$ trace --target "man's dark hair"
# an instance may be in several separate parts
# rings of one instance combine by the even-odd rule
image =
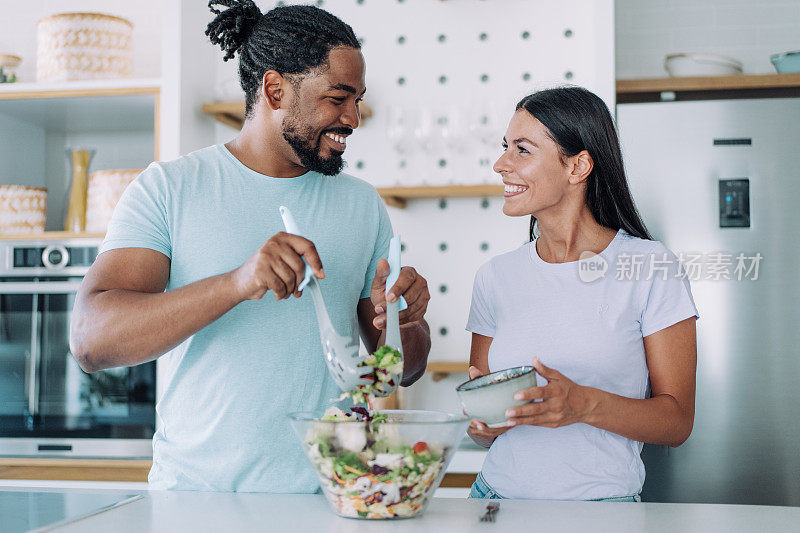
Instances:
[[[252,0],[210,0],[209,7],[216,16],[208,25],[205,34],[225,52],[224,61],[231,59],[238,50],[239,56],[239,71],[240,83],[246,95],[246,115],[250,116],[257,97],[264,73],[269,70],[275,70],[283,75],[303,74],[324,64],[331,49],[340,46],[345,46],[360,49],[360,44],[351,27],[329,12],[313,6],[298,5],[277,7],[263,14]],[[228,9],[221,10],[213,6],[221,6]]]

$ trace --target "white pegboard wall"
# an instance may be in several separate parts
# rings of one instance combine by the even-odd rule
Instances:
[[[379,187],[400,185],[500,183],[490,167],[500,152],[501,140],[518,99],[538,89],[569,83],[584,86],[600,95],[613,110],[614,102],[613,0],[322,0],[314,3],[347,21],[362,41],[367,68],[367,102],[375,113],[348,140],[346,171]],[[441,200],[411,200],[405,210],[388,208],[396,233],[401,234],[405,245],[403,263],[417,268],[427,278],[432,297],[427,316],[432,335],[431,360],[465,360],[469,353],[470,336],[464,329],[469,309],[473,278],[478,267],[495,255],[514,249],[527,240],[528,218],[509,218],[502,214],[502,198],[449,199],[440,207]],[[387,135],[389,110],[399,106],[409,110],[409,116],[427,109],[433,120],[432,146],[426,151],[415,138],[413,151],[403,154],[394,149],[395,139]],[[409,399],[411,405],[435,396],[435,385],[426,380]],[[223,65],[220,54],[218,85],[237,77],[235,60]],[[442,139],[440,123],[444,116],[453,128],[455,141]],[[477,127],[476,116],[493,115],[491,131]],[[219,125],[217,142],[227,142],[236,132]],[[281,2],[257,1],[263,12]],[[307,4],[312,2],[282,2],[286,4]]]
[[[541,88],[568,83],[582,85],[599,94],[613,110],[614,103],[613,42],[613,0],[319,0],[312,3],[331,11],[351,25],[362,43],[367,66],[367,93],[365,101],[375,112],[348,141],[348,171],[365,179],[377,187],[490,183],[496,180],[491,168],[514,106],[523,96]],[[219,61],[217,86],[236,88],[236,61]],[[405,125],[397,135],[391,133],[391,114],[399,110]],[[264,12],[280,4],[306,4],[311,2],[256,2]],[[394,147],[399,144],[406,147],[401,153]]]
[[[389,209],[395,232],[401,235],[404,245],[403,264],[414,266],[427,279],[431,296],[426,319],[430,326],[432,342],[431,360],[468,360],[470,335],[465,329],[471,298],[473,279],[478,267],[495,255],[516,248],[526,241],[527,218],[514,218],[503,216],[501,212],[503,198],[449,198],[436,200],[412,201],[405,210]]]

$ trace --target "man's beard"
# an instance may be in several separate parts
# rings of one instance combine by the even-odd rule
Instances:
[[[287,116],[282,123],[283,131],[282,135],[298,157],[302,166],[308,170],[316,172],[328,176],[332,176],[341,172],[345,163],[342,157],[343,153],[332,150],[332,154],[329,158],[324,158],[320,155],[321,139],[318,140],[316,149],[313,147],[308,139],[314,134],[312,130],[303,128],[305,135],[298,133],[297,121]]]

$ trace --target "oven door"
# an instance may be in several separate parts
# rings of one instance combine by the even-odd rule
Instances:
[[[155,422],[155,361],[132,367],[121,367],[88,374],[82,371],[69,351],[69,323],[75,296],[81,277],[71,278],[0,278],[0,455],[138,456],[150,456]]]

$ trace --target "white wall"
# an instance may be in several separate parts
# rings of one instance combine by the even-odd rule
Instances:
[[[163,0],[112,1],[106,0],[35,0],[13,1],[3,0],[1,10],[0,53],[8,53],[23,57],[18,72],[19,80],[25,82],[34,82],[36,77],[37,21],[49,15],[68,12],[96,12],[123,17],[133,23],[134,68],[133,73],[134,77],[159,77],[161,72],[160,53],[161,18],[158,16]]]
[[[204,34],[207,25],[213,16],[204,0],[169,0],[159,14],[162,20],[161,66],[160,153],[160,160],[170,160],[214,143],[214,119],[202,113],[202,104],[214,100],[213,89],[215,82],[215,48]]]
[[[771,54],[800,49],[800,0],[615,0],[616,29],[616,69],[618,78],[660,77],[667,76],[663,66],[664,57],[671,53],[716,53],[743,61],[745,73],[775,73],[769,58]]]
[[[46,186],[44,156],[45,131],[31,124],[0,113],[0,159],[3,163],[0,167],[0,184],[14,184],[41,187]]]

